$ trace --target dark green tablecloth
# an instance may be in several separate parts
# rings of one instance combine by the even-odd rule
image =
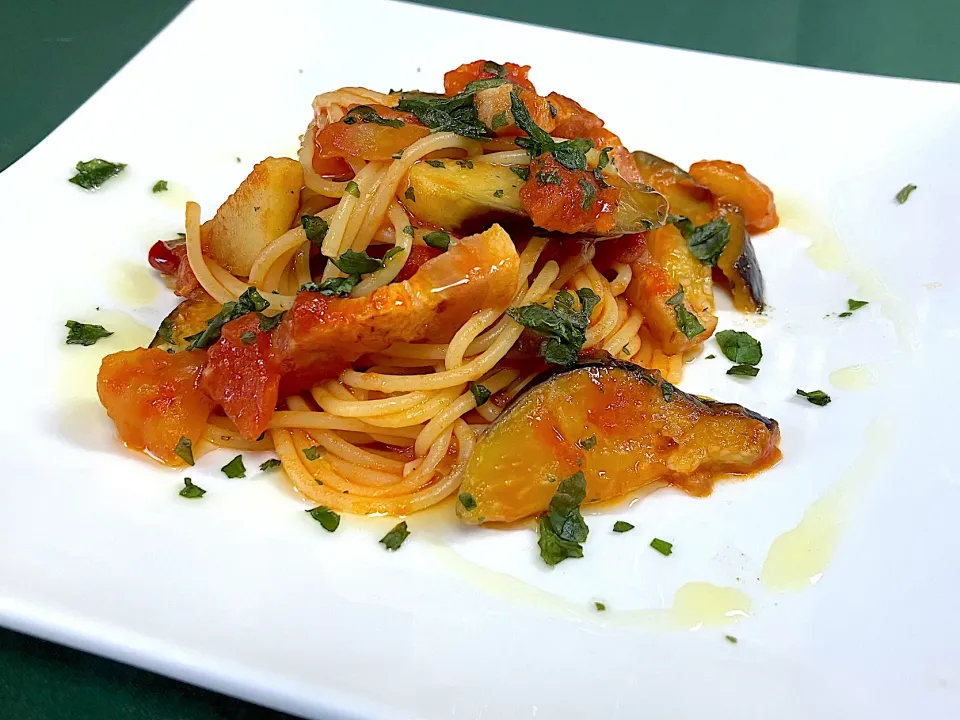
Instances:
[[[458,9],[474,9],[489,15],[628,39],[813,66],[919,78],[960,81],[960,51],[955,41],[960,24],[959,0],[785,0],[674,0],[658,3],[641,0],[615,0],[588,3],[571,0],[485,0],[446,0],[429,4]],[[50,132],[118,69],[181,9],[184,0],[87,0],[75,3],[64,0],[5,1],[0,20],[0,169],[8,166]],[[180,683],[5,630],[0,630],[0,720],[72,719],[189,720],[216,718],[280,718],[284,716]]]

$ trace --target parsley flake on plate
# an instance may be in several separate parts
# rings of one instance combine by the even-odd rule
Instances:
[[[548,512],[539,517],[538,527],[540,555],[546,564],[553,566],[566,559],[583,557],[582,543],[586,541],[589,530],[580,511],[580,506],[586,495],[586,481],[582,470],[560,481],[555,494],[550,502]]]
[[[912,193],[917,189],[916,185],[911,183],[906,185],[896,194],[895,199],[898,204],[904,204],[909,198]]]
[[[77,173],[68,181],[88,190],[93,190],[101,187],[103,183],[121,172],[127,165],[123,163],[114,163],[97,158],[87,161],[81,161],[76,164]]]
[[[276,458],[271,458],[260,464],[259,468],[261,472],[265,472],[270,471],[281,466],[282,462]]]
[[[797,389],[796,394],[805,398],[811,403],[820,406],[825,406],[831,402],[831,397],[827,394],[820,390],[808,391]]]
[[[190,499],[200,499],[206,492],[206,490],[196,485],[192,482],[191,478],[184,478],[184,488],[181,489],[178,494],[182,497]]]
[[[106,330],[102,325],[80,323],[73,320],[68,320],[64,325],[69,329],[66,340],[66,344],[75,344],[85,346],[90,346],[95,344],[98,340],[113,335],[113,332]]]
[[[319,506],[304,511],[310,514],[313,519],[320,523],[325,530],[332,533],[336,531],[339,526],[341,519],[340,515],[336,512],[325,506]]]
[[[405,541],[410,534],[408,530],[406,521],[402,521],[396,525],[389,531],[384,536],[379,542],[384,545],[385,549],[391,551],[396,551]]]
[[[168,182],[165,180],[159,180],[152,186],[152,192],[155,194],[162,192],[166,192],[168,189]]]
[[[195,462],[192,450],[192,443],[189,438],[182,436],[178,442],[174,449],[174,453],[184,461],[188,466],[193,466]]]
[[[757,365],[762,358],[762,348],[760,342],[746,332],[731,330],[725,330],[717,333],[715,337],[722,352],[728,359],[736,363],[750,365]]]
[[[619,520],[614,523],[613,528],[613,532],[620,533],[630,532],[629,531],[635,528],[635,526],[628,522]]]
[[[665,556],[669,556],[672,552],[673,544],[658,538],[654,538],[650,543],[650,546],[658,552]]]
[[[220,469],[225,474],[227,478],[233,479],[240,478],[245,478],[246,469],[243,462],[242,455],[238,455]]]

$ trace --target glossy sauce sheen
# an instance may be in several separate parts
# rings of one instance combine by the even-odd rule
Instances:
[[[778,459],[779,429],[777,423],[737,406],[701,402],[660,381],[659,376],[626,363],[607,363],[558,374],[518,399],[483,435],[470,459],[456,471],[461,474],[461,491],[471,494],[478,506],[470,511],[458,506],[460,517],[468,522],[509,522],[545,511],[556,490],[556,482],[582,469],[587,481],[586,503],[614,499],[658,480],[673,484],[694,495],[709,495],[716,480],[724,474],[755,472]]]

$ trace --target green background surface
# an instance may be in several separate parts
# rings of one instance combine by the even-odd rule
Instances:
[[[804,65],[917,78],[960,81],[960,48],[955,37],[960,24],[960,0],[764,0],[674,0],[658,3],[634,0],[583,3],[575,0],[484,0],[447,0],[428,4],[626,39]],[[26,2],[2,1],[0,10],[0,169],[8,166],[46,136],[156,34],[186,4],[181,0],[84,0],[34,0]],[[97,719],[107,718],[181,720],[285,718],[289,717],[120,664],[0,629],[0,720]]]

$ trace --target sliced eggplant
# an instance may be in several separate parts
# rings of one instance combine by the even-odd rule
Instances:
[[[408,172],[407,181],[398,188],[398,197],[420,222],[452,230],[476,227],[478,223],[489,224],[507,219],[527,217],[519,194],[525,181],[508,166],[463,160],[435,160],[416,163]],[[662,226],[666,220],[668,204],[665,198],[653,188],[608,177],[608,182],[621,190],[615,214],[615,226],[605,235],[614,236],[640,232]],[[528,168],[515,166],[521,173]]]
[[[735,308],[743,312],[761,312],[764,307],[764,283],[753,245],[747,230],[743,212],[738,208],[730,206],[721,209],[730,227],[729,241],[719,258],[718,267],[729,282]]]
[[[611,500],[655,482],[671,483],[696,496],[709,495],[716,480],[727,474],[754,473],[778,460],[779,427],[776,422],[737,405],[701,399],[683,392],[663,380],[658,371],[648,371],[634,364],[601,358],[550,377],[515,400],[481,436],[471,456],[454,470],[461,483],[457,513],[465,523],[509,522],[546,512],[560,480],[582,470],[586,479],[586,503]]]
[[[159,348],[171,351],[180,351],[185,349],[189,343],[186,338],[202,331],[206,328],[208,320],[221,311],[222,305],[204,292],[197,292],[179,304],[161,323],[155,336],[150,344],[149,348]]]
[[[651,255],[664,269],[674,282],[673,287],[684,286],[685,296],[699,316],[703,313],[714,314],[714,304],[712,274],[711,266],[703,263],[691,253],[687,241],[677,227],[673,224],[648,232],[645,242]],[[700,322],[708,326],[704,318],[700,316]],[[715,317],[711,324],[716,325]]]
[[[717,204],[713,195],[708,188],[700,184],[688,173],[672,163],[649,153],[638,151],[632,154],[644,183],[654,188],[668,199],[671,214],[686,216],[696,225],[701,225],[716,216]]]

